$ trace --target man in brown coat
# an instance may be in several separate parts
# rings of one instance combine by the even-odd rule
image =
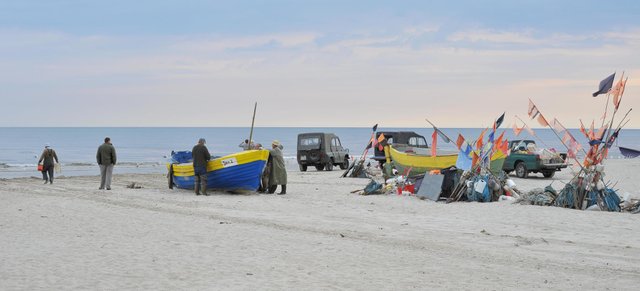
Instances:
[[[99,189],[111,190],[111,183],[113,168],[116,163],[116,152],[114,146],[111,144],[109,136],[104,139],[104,143],[98,149],[96,157],[98,163],[100,167],[101,179],[101,183]]]
[[[208,195],[206,191],[207,189],[207,164],[211,157],[210,153],[205,145],[206,141],[204,138],[200,138],[197,144],[193,147],[192,152],[193,164],[195,179],[194,188],[196,196],[201,194],[199,190],[202,189],[202,195]]]

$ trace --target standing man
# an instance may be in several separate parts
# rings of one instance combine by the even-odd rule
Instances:
[[[210,153],[205,145],[206,141],[204,138],[200,138],[197,145],[194,146],[192,150],[193,165],[195,177],[195,182],[194,189],[196,195],[201,195],[199,190],[202,189],[202,195],[208,196],[207,191],[207,164],[211,157]]]
[[[39,159],[38,164],[43,161],[43,169],[42,171],[44,183],[45,185],[48,181],[51,185],[53,183],[54,175],[54,160],[55,158],[55,163],[59,163],[57,155],[55,150],[51,149],[49,143],[45,143],[45,148]]]
[[[114,147],[111,143],[109,137],[106,137],[103,144],[99,147],[97,153],[96,158],[100,168],[101,177],[100,190],[104,189],[111,190],[111,183],[113,168],[116,163],[116,152]]]
[[[270,151],[271,165],[271,169],[269,175],[269,193],[274,193],[278,185],[281,185],[281,192],[277,194],[281,195],[286,194],[287,175],[284,161],[282,151],[283,147],[278,140],[274,140],[272,143],[272,148]]]

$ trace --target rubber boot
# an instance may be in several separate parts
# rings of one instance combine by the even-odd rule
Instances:
[[[195,192],[196,195],[200,195],[199,188],[200,190],[200,181],[201,179],[199,175],[196,175],[195,178],[194,188]]]
[[[279,195],[282,195],[286,194],[286,185],[281,185],[281,192],[277,194]]]
[[[202,176],[201,181],[201,187],[202,193],[203,195],[208,196],[207,191],[207,178],[206,176]]]
[[[276,189],[277,189],[277,185],[271,185],[270,187],[269,185],[268,194],[272,194],[275,193]]]

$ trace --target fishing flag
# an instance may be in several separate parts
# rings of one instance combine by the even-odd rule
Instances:
[[[581,134],[582,132],[584,136],[585,134],[585,138],[586,136],[588,140],[589,136],[589,135],[581,120],[580,121],[580,128]]]
[[[503,131],[496,140],[495,144],[499,146],[498,147],[502,145],[502,141],[504,137],[504,133],[506,132]]]
[[[518,129],[517,124],[518,123],[514,122],[513,127],[514,134],[517,136],[519,136],[519,135],[524,128],[524,127],[519,128]]]
[[[590,127],[589,136],[589,140],[591,140],[595,139],[595,133],[594,122],[592,119],[592,123]]]
[[[459,150],[461,149],[462,145],[465,141],[464,137],[460,134],[459,133],[456,143],[456,145]]]
[[[533,102],[529,99],[529,105],[528,114],[531,119],[534,119],[539,113],[539,111]]]
[[[615,76],[615,71],[613,74],[604,79],[600,82],[598,91],[595,92],[591,95],[594,97],[599,96],[597,95],[608,93],[610,89],[611,90]]]
[[[537,120],[541,126],[549,126],[549,125],[548,121],[544,118],[542,114],[539,114],[537,118]]]
[[[613,90],[613,102],[616,112],[619,107],[620,103],[626,84],[628,78],[623,81],[622,80],[622,79],[618,82]]]
[[[566,131],[566,128],[556,119],[558,118],[554,118],[554,120],[552,122],[552,126],[555,131],[560,135],[562,133]]]
[[[580,148],[580,146],[575,139],[571,139],[569,143],[568,148],[567,156],[570,158],[576,158],[578,149]]]
[[[487,129],[484,129],[479,136],[476,142],[476,147],[477,149],[481,149],[483,145],[483,143],[484,135]]]
[[[378,124],[375,124],[372,129],[373,132],[377,131]]]
[[[437,131],[434,131],[432,135],[432,141],[431,156],[434,157],[436,156],[437,150],[436,151],[437,143]]]
[[[434,129],[443,140],[446,143],[450,143],[451,141],[449,137],[444,134],[444,133],[434,126]]]
[[[467,143],[464,150],[460,149],[456,163],[456,168],[464,170],[470,170],[472,166],[472,158],[468,155],[471,153],[472,149],[470,145],[468,144]]]
[[[378,137],[377,141],[378,145],[378,148],[381,152],[384,148],[382,143],[386,140],[386,138],[382,132]]]
[[[503,123],[505,114],[504,112],[495,122],[494,125],[495,125],[494,127],[494,131],[498,128],[499,128],[502,123]]]
[[[477,163],[479,159],[479,157],[475,151],[473,151],[472,154],[472,167],[476,167],[475,166]]]

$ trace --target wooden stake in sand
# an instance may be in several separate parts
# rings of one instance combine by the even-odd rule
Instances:
[[[252,138],[254,126],[255,118],[257,107],[257,102],[255,102],[251,126],[249,139],[248,140],[248,144],[247,144],[249,149],[253,149],[252,142]]]

